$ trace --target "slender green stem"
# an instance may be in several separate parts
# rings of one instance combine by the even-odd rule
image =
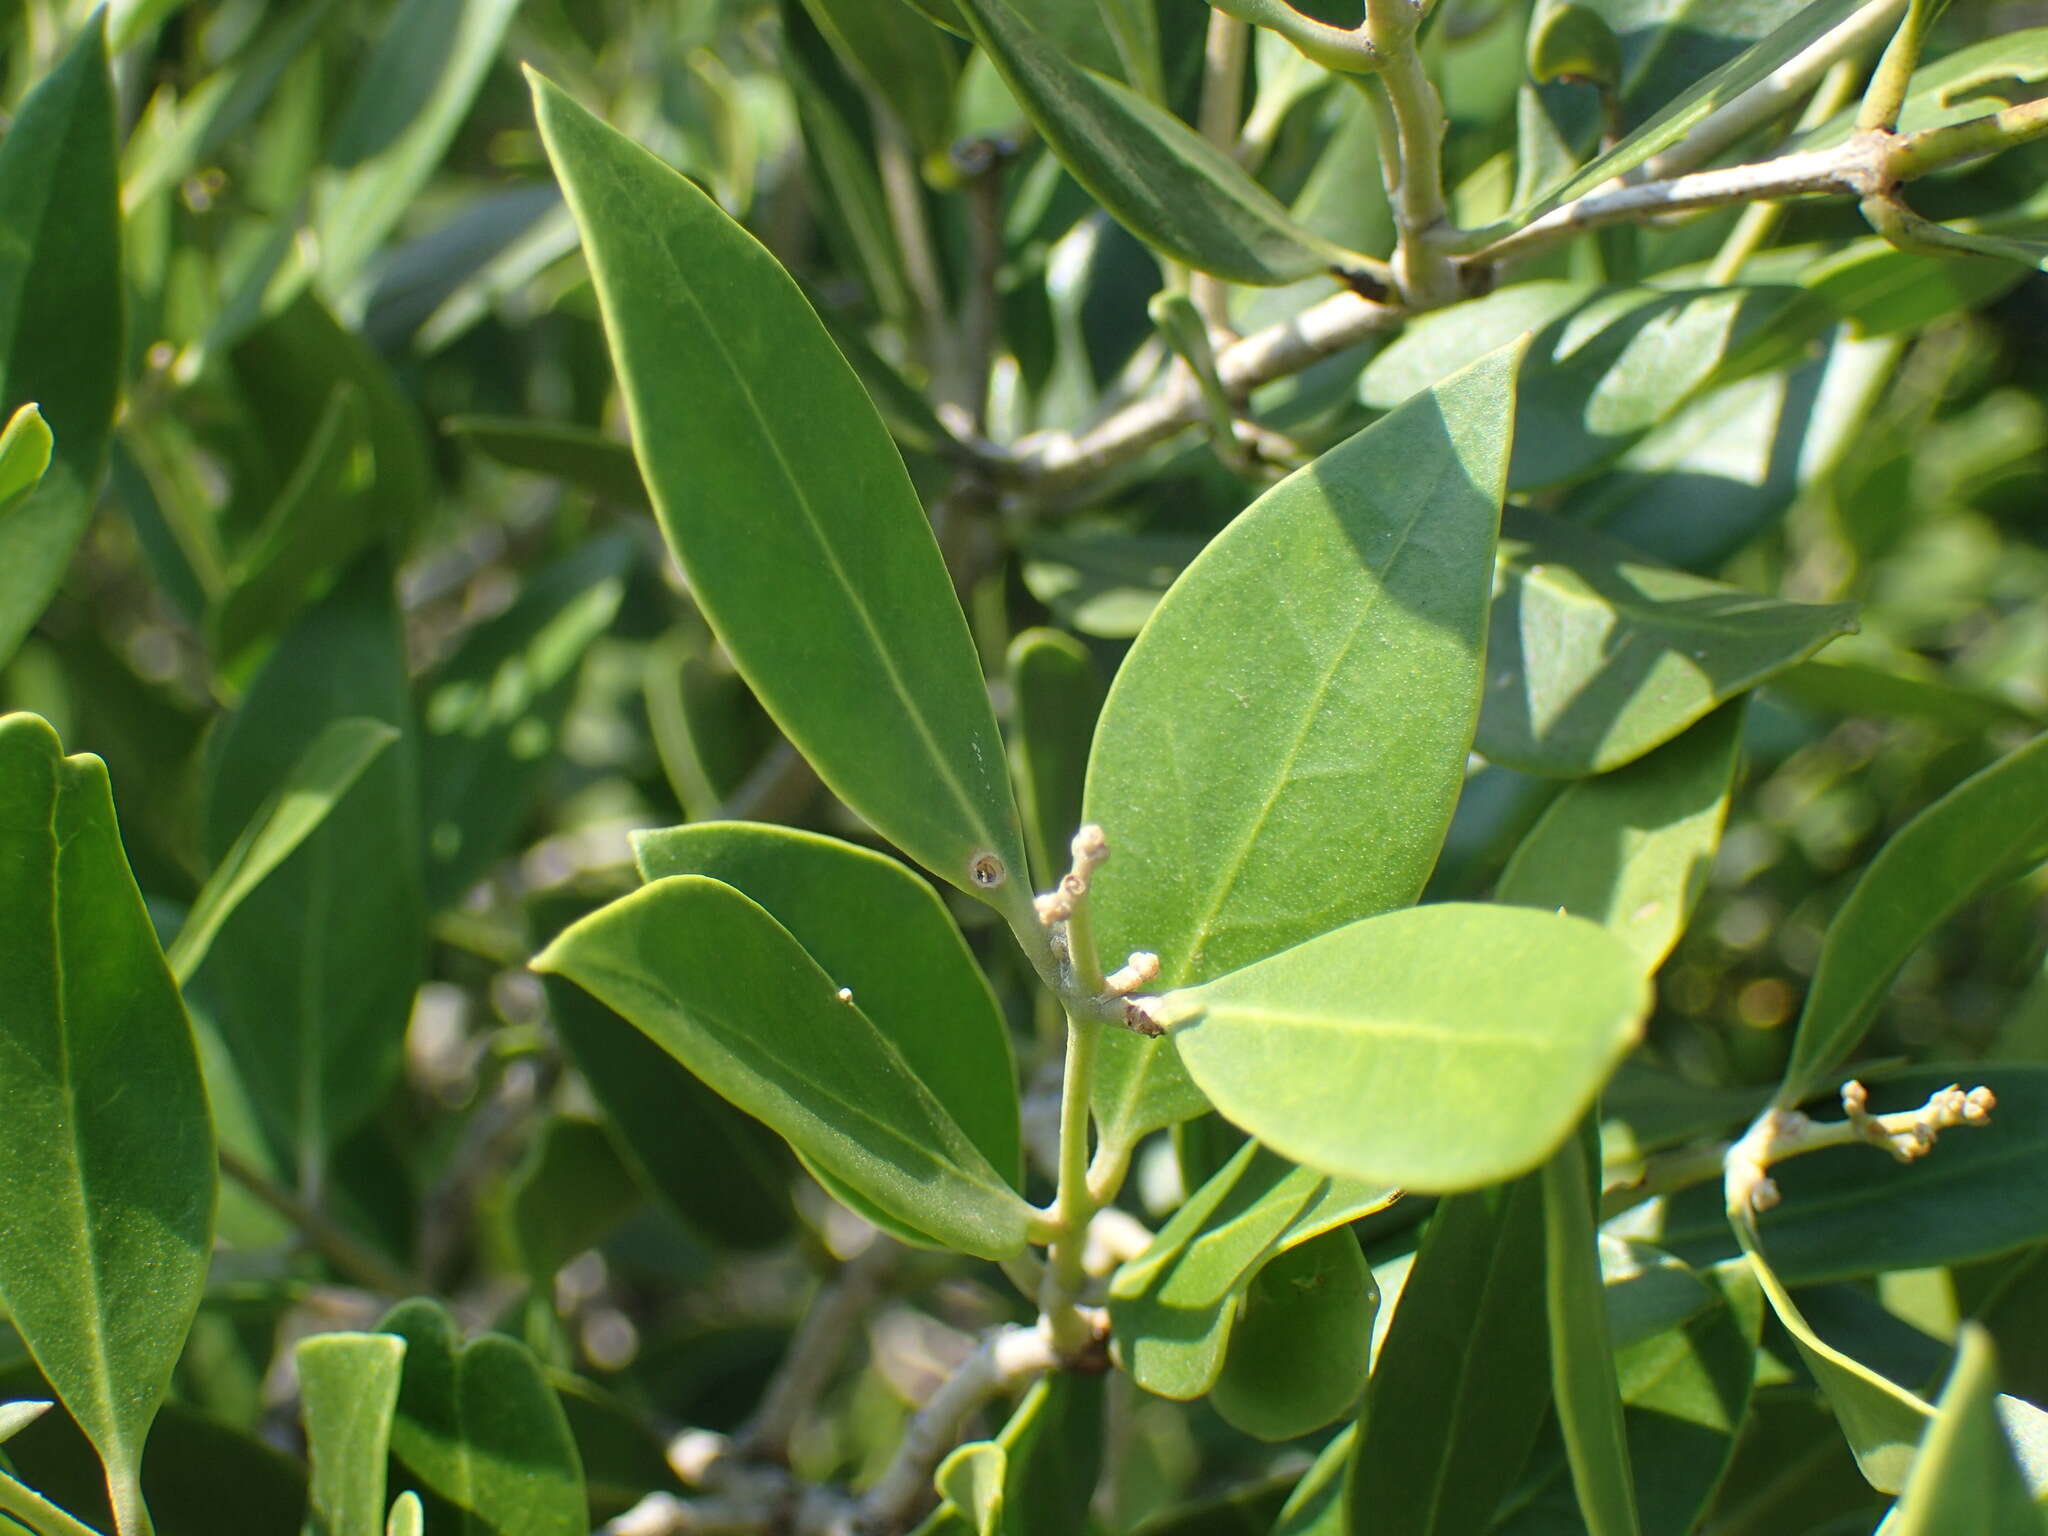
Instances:
[[[75,1518],[39,1494],[4,1473],[0,1473],[0,1512],[18,1521],[39,1536],[102,1536],[94,1528]]]
[[[1213,8],[1255,26],[1271,30],[1285,39],[1307,58],[1333,71],[1356,74],[1377,71],[1383,61],[1366,28],[1344,29],[1307,16],[1280,0],[1209,0]]]
[[[1432,307],[1448,303],[1457,295],[1455,270],[1449,254],[1434,242],[1449,222],[1443,183],[1444,109],[1424,66],[1416,40],[1419,12],[1405,0],[1368,0],[1365,30],[1382,63],[1375,80],[1390,106],[1396,134],[1398,173],[1389,189],[1400,234],[1392,264],[1396,281],[1411,306]]]
[[[1855,126],[1861,131],[1894,132],[1927,31],[1937,7],[1934,0],[1910,0],[1907,12],[1894,33],[1866,89]]]
[[[1093,1329],[1077,1308],[1086,1280],[1084,1257],[1088,1227],[1096,1206],[1088,1181],[1090,1105],[1094,1071],[1103,1025],[1090,1019],[1070,1017],[1062,1096],[1058,1179],[1055,1206],[1058,1230],[1049,1247],[1040,1304],[1055,1351],[1067,1358],[1080,1353],[1092,1342]]]
[[[222,1173],[296,1228],[310,1245],[332,1264],[337,1271],[369,1290],[392,1296],[406,1296],[421,1288],[414,1280],[324,1216],[321,1212],[278,1184],[227,1146],[220,1146],[218,1156]]]
[[[1923,130],[1901,137],[1890,152],[1888,163],[1896,179],[1905,180],[2008,149],[2048,134],[2048,97],[1966,121]]]

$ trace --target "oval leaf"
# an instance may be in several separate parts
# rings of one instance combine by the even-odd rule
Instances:
[[[1450,904],[1410,909],[1355,923],[1202,986],[1168,994],[1152,1006],[1172,1030],[1190,1075],[1226,1117],[1292,1159],[1337,1173],[1432,1193],[1479,1187],[1533,1168],[1556,1148],[1637,1037],[1651,998],[1636,958],[1606,932],[1583,920],[1506,907]]]
[[[1373,1324],[1380,1297],[1355,1235],[1339,1228],[1274,1256],[1252,1280],[1210,1401],[1224,1420],[1245,1433],[1272,1442],[1290,1440],[1324,1427],[1348,1411],[1366,1388]]]
[[[633,428],[634,443],[665,537],[689,578],[693,595],[763,703],[832,788],[880,832],[944,879],[1003,908],[1017,926],[1035,928],[1022,842],[997,732],[963,613],[907,473],[874,407],[797,287],[771,255],[684,178],[536,77],[535,98],[542,131],[583,235]]]
[[[216,1179],[213,1133],[190,1025],[123,851],[105,766],[90,754],[66,758],[51,726],[35,715],[0,717],[0,998],[6,999],[0,1042],[0,1301],[47,1381],[100,1453],[120,1532],[146,1531],[138,1479],[144,1444],[198,1306],[210,1256]]]
[[[657,881],[572,926],[532,963],[536,969],[566,975],[633,1022],[724,1097],[778,1130],[800,1153],[914,1228],[966,1253],[997,1259],[1022,1250],[1031,1211],[919,1080],[894,1045],[767,911],[728,885],[696,875]]]
[[[1089,767],[1086,817],[1106,828],[1113,856],[1097,878],[1093,900],[1105,956],[1148,950],[1162,957],[1161,988],[1204,982],[1342,924],[1415,901],[1432,868],[1463,781],[1477,703],[1487,599],[1514,406],[1512,345],[1415,399],[1276,486],[1230,525],[1183,573],[1131,649],[1105,703]],[[1094,1103],[1107,1141],[1120,1144],[1205,1107],[1179,1070],[1174,1046],[1112,1031],[1104,1040]]]

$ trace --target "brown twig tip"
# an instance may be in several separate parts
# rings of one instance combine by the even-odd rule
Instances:
[[[1888,1115],[1871,1115],[1868,1111],[1868,1091],[1860,1081],[1850,1080],[1841,1088],[1841,1101],[1851,1127],[1860,1138],[1886,1151],[1901,1163],[1915,1161],[1933,1148],[1942,1130],[1988,1124],[1996,1102],[1995,1094],[1982,1085],[1965,1092],[1958,1084],[1950,1084],[1931,1095],[1925,1104],[1916,1110]]]
[[[1088,894],[1092,875],[1109,857],[1109,841],[1101,826],[1091,823],[1080,828],[1071,841],[1072,865],[1053,890],[1036,897],[1034,903],[1040,922],[1048,927],[1071,920],[1078,903]]]
[[[1166,1025],[1152,1014],[1149,1005],[1155,1000],[1148,998],[1126,998],[1123,1003],[1122,1020],[1124,1027],[1139,1035],[1149,1038],[1158,1038],[1166,1033]]]

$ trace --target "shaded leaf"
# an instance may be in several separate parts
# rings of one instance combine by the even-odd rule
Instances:
[[[813,20],[838,53],[898,115],[918,148],[926,154],[944,153],[952,139],[952,99],[956,69],[953,50],[944,37],[902,0],[803,0]]]
[[[568,423],[515,417],[470,415],[447,418],[442,428],[506,467],[541,474],[620,506],[647,506],[648,496],[630,446],[600,431]]]
[[[1081,643],[1058,631],[1034,627],[1017,634],[1008,649],[1007,668],[1014,700],[1014,751],[1022,804],[1038,887],[1049,888],[1066,871],[1068,839],[1081,824],[1088,751],[1103,698],[1103,685],[1091,657]]]
[[[545,1121],[520,1165],[508,1176],[505,1191],[506,1219],[516,1254],[537,1295],[551,1297],[553,1277],[569,1260],[590,1249],[622,1223],[641,1204],[642,1192],[623,1163],[606,1128],[594,1118],[556,1114]]]
[[[1325,1446],[1290,1494],[1273,1526],[1270,1536],[1349,1536],[1346,1480],[1354,1454],[1359,1425],[1355,1422],[1339,1432]]]
[[[0,1035],[0,1301],[48,1382],[98,1450],[121,1533],[147,1531],[138,1479],[145,1440],[198,1307],[211,1247],[215,1186],[213,1133],[189,1023],[124,854],[104,764],[88,754],[65,758],[54,730],[38,716],[0,716],[0,997],[6,998],[7,1027]]]
[[[727,885],[698,876],[679,876],[656,881],[569,928],[532,963],[536,969],[566,975],[633,1021],[724,1097],[774,1127],[807,1158],[912,1227],[965,1252],[997,1259],[1021,1250],[1031,1212],[912,1071],[897,1048],[767,911]]]
[[[1513,348],[1478,363],[1337,447],[1260,498],[1205,549],[1153,615],[1116,677],[1096,732],[1086,796],[1087,819],[1106,828],[1112,851],[1093,895],[1103,952],[1114,960],[1140,948],[1160,955],[1162,989],[1206,981],[1347,922],[1414,902],[1431,870],[1462,785],[1480,679],[1482,632],[1513,408]],[[1204,1108],[1175,1061],[1176,1046],[1111,1031],[1104,1040],[1094,1100],[1105,1140],[1119,1144]]]
[[[1447,904],[1410,909],[1357,922],[1201,986],[1166,994],[1150,1006],[1173,1031],[1190,1074],[1226,1117],[1289,1157],[1329,1171],[1431,1193],[1473,1188],[1531,1169],[1555,1149],[1637,1037],[1650,1000],[1637,959],[1617,940],[1585,921],[1511,907]],[[1454,1138],[1441,1134],[1445,1106],[1455,1106],[1462,1132]]]
[[[1275,1442],[1293,1439],[1329,1425],[1353,1406],[1366,1388],[1373,1324],[1380,1296],[1354,1234],[1341,1227],[1284,1250],[1265,1262],[1249,1285],[1209,1402],[1234,1427],[1257,1438]]]

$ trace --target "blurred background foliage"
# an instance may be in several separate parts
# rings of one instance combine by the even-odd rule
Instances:
[[[113,6],[126,319],[122,399],[100,503],[53,600],[0,669],[0,707],[37,711],[110,766],[129,856],[166,932],[254,805],[325,719],[370,713],[407,736],[226,932],[193,989],[224,1144],[319,1215],[316,1241],[233,1184],[210,1295],[151,1450],[152,1499],[165,1532],[291,1529],[294,1429],[281,1338],[375,1321],[378,1272],[452,1299],[464,1323],[505,1325],[550,1363],[601,1519],[675,1480],[661,1453],[668,1430],[735,1427],[753,1407],[818,1274],[870,1238],[761,1135],[590,999],[527,973],[524,961],[570,918],[630,885],[628,831],[733,814],[868,836],[797,761],[712,642],[646,516],[576,235],[543,158],[516,62],[527,61],[706,187],[804,282],[881,405],[933,513],[1006,715],[1010,641],[1037,624],[1075,635],[1082,717],[1165,584],[1268,478],[1188,434],[1091,480],[1004,496],[954,440],[1076,430],[1145,388],[1164,359],[1145,312],[1159,265],[1060,170],[981,56],[940,30],[889,80],[798,0],[132,0]],[[1661,978],[1651,1060],[1701,1102],[1738,1103],[1777,1076],[1828,919],[1873,851],[1917,810],[2048,722],[2048,279],[2014,265],[1890,253],[1842,205],[1799,205],[1742,278],[1803,287],[1827,307],[1780,350],[1627,439],[1592,443],[1522,499],[1758,593],[1858,605],[1860,631],[1769,684],[1748,710],[1745,777],[1702,908]],[[857,1480],[888,1453],[906,1412],[992,1319],[1021,1314],[992,1271],[910,1251],[890,1266],[861,1356],[802,1417],[791,1454],[807,1477]],[[1914,958],[1880,1024],[1874,1055],[2048,1061],[2048,943],[2039,873],[1976,905]],[[1261,36],[1252,52],[1242,157],[1311,229],[1377,254],[1392,238],[1360,96]],[[1105,1528],[1163,1530],[1154,1512],[1239,1489],[1174,1531],[1263,1530],[1303,1459],[1116,1382]],[[1592,121],[1586,87],[1526,83],[1524,0],[1439,0],[1426,51],[1447,96],[1453,200],[1468,223],[1504,209],[1516,181],[1516,120],[1538,96],[1561,124]],[[1431,897],[1482,896],[1560,782],[1477,761]],[[1281,463],[1352,433],[1381,406],[1369,342],[1257,395]],[[1661,283],[1715,256],[1736,214],[1579,239],[1514,277]],[[1625,111],[1638,115],[1766,31],[1790,6],[1698,5],[1648,53],[1627,33]],[[264,1046],[310,973],[332,976],[351,1055],[327,1074],[319,1116],[277,1107],[262,1074],[294,1068]],[[2048,144],[1939,179],[1925,212],[2038,220]],[[91,14],[79,0],[0,5],[9,100],[47,73]],[[1016,1026],[1028,1090],[1057,1064],[1056,1040],[1017,961],[977,909],[955,902]],[[8,1443],[29,1480],[88,1516],[101,1496],[82,1444],[53,1419]],[[1205,5],[1156,0],[1159,87],[1185,118],[1197,114]],[[1789,1473],[1817,1513],[1721,1529],[1807,1530],[1873,1500],[1835,1449]],[[2009,1391],[2048,1394],[2038,1282],[1999,1325]],[[1936,55],[2048,24],[2048,6],[2015,0],[1952,7]],[[1810,1396],[1763,1400],[1744,1457],[1831,1442]],[[1142,1161],[1130,1203],[1152,1221],[1176,1200],[1184,1172],[1165,1138]],[[1046,3],[1074,55],[1120,68],[1093,4]],[[1234,292],[1240,330],[1285,320],[1335,284]],[[2048,74],[2040,44],[1985,86],[2025,100]],[[32,1367],[0,1331],[0,1384],[31,1395]],[[1926,1322],[1998,1271],[1961,1278],[1913,1315]],[[1075,786],[1036,785],[1048,813],[1078,808]],[[1179,1139],[1192,1173],[1214,1165],[1195,1129]],[[986,400],[972,382],[977,348],[994,361]]]

